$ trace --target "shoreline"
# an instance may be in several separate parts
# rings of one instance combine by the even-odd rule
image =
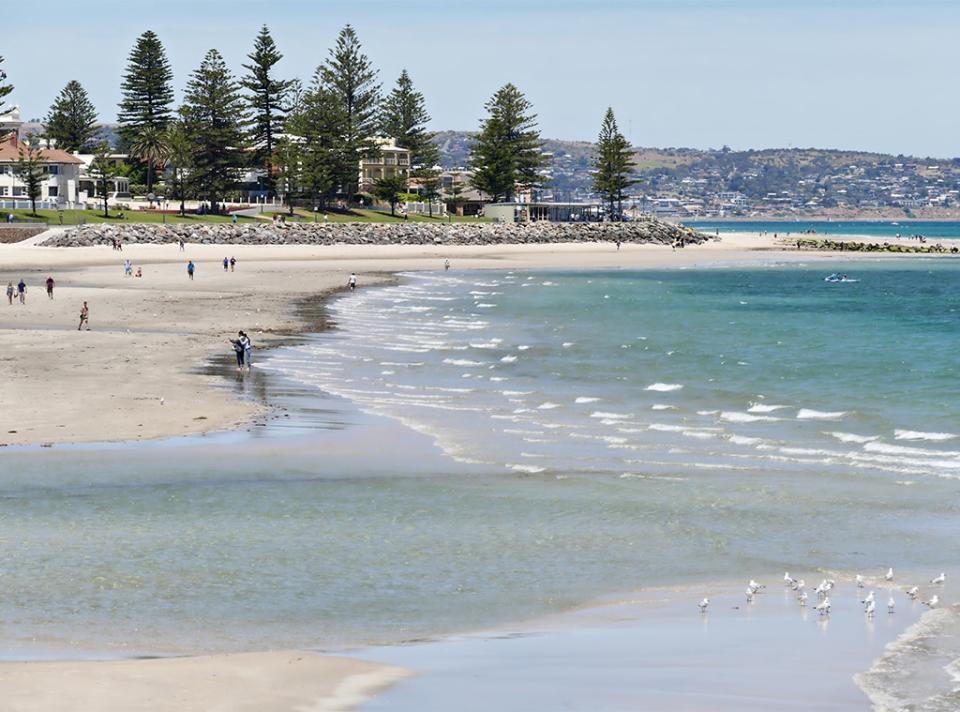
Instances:
[[[905,255],[784,249],[773,237],[732,232],[721,240],[674,251],[665,246],[593,243],[469,246],[254,246],[190,245],[182,253],[173,245],[134,245],[117,254],[104,247],[59,248],[17,244],[0,246],[0,278],[15,283],[22,275],[29,284],[27,305],[0,305],[0,332],[13,350],[0,356],[9,362],[8,388],[0,396],[0,446],[136,441],[239,429],[270,414],[262,404],[239,399],[218,388],[223,378],[211,372],[211,365],[231,355],[226,339],[240,327],[252,334],[256,355],[325,324],[308,314],[345,289],[347,274],[357,271],[361,288],[392,282],[398,273],[442,269],[443,259],[450,259],[454,269],[652,269],[747,265],[775,261],[797,262],[897,258]],[[75,313],[83,299],[90,299],[92,332],[74,332]],[[129,259],[145,270],[143,280],[122,277],[122,260]],[[56,300],[47,301],[41,286],[45,274],[57,276]],[[225,253],[238,256],[238,272],[222,272],[219,263]],[[187,258],[198,263],[198,280],[190,283],[182,271]],[[36,403],[28,412],[17,412],[18,403]],[[914,257],[948,257],[944,255],[910,255]]]

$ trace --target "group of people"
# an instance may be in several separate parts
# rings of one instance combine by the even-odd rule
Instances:
[[[122,241],[116,238],[111,238],[112,249],[115,251],[122,251],[123,248]]]
[[[133,276],[137,278],[142,278],[143,274],[142,272],[142,268],[138,266],[134,275],[132,262],[128,259],[129,260],[125,260],[124,267],[124,274],[128,277]]]
[[[230,341],[234,348],[236,357],[238,371],[243,371],[245,367],[249,371],[252,365],[252,343],[248,335],[243,330],[239,330],[237,339],[231,339]]]
[[[235,270],[236,260],[232,255],[230,258],[224,257],[222,263],[224,272],[228,271],[232,272]]]
[[[20,304],[25,304],[25,298],[27,287],[23,279],[21,279],[15,288],[12,282],[8,282],[6,293],[10,305],[14,304],[14,296],[16,295]]]

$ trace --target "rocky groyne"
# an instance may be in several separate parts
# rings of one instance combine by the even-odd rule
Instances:
[[[849,252],[891,253],[920,254],[960,254],[960,247],[956,246],[947,247],[939,243],[933,244],[904,244],[883,242],[879,243],[825,239],[796,239],[796,249],[827,250]],[[789,245],[793,243],[783,243]]]
[[[46,246],[75,247],[108,244],[115,240],[128,244],[152,244],[175,243],[182,239],[188,243],[250,245],[293,244],[320,245],[352,245],[363,244],[386,245],[479,245],[606,242],[670,244],[678,243],[695,244],[714,239],[691,229],[652,219],[625,223],[555,223],[543,222],[520,224],[478,223],[433,223],[415,222],[393,223],[289,223],[285,225],[267,223],[207,224],[95,224],[78,227],[41,243]]]

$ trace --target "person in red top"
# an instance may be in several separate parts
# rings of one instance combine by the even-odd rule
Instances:
[[[53,293],[55,282],[51,276],[46,279],[46,290],[49,298],[53,300]]]

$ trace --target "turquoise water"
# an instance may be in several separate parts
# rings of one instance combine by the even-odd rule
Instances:
[[[60,448],[0,453],[0,582],[0,632],[8,655],[189,652],[305,646],[326,649],[358,643],[402,640],[531,618],[599,596],[643,587],[776,575],[788,570],[876,571],[893,564],[905,576],[953,570],[960,513],[960,391],[956,375],[956,341],[960,325],[960,269],[949,261],[916,260],[701,270],[410,274],[400,286],[361,291],[332,304],[338,329],[260,360],[269,378],[297,396],[289,408],[329,412],[327,429],[269,427],[256,438],[233,436],[122,448]],[[822,278],[834,270],[849,272],[858,282],[828,285]]]
[[[762,232],[794,235],[812,231],[820,235],[859,235],[882,238],[893,238],[899,235],[903,237],[922,235],[929,239],[960,239],[960,221],[930,221],[902,220],[900,221],[693,221],[684,224],[706,232],[740,232],[757,233]]]

